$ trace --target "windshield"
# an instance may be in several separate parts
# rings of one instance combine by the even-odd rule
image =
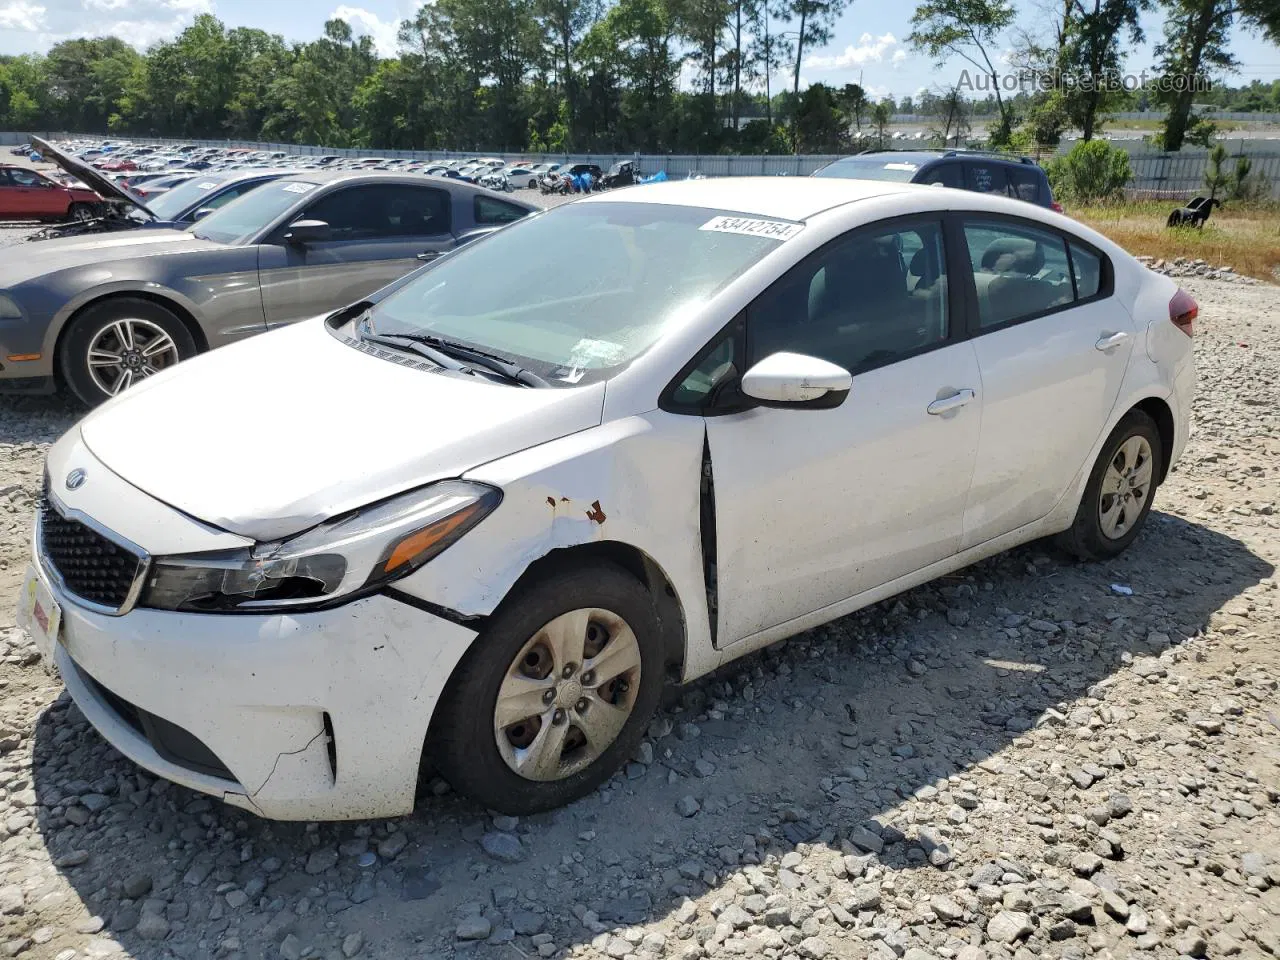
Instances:
[[[199,238],[226,243],[243,242],[260,231],[275,220],[303,196],[316,189],[317,184],[293,180],[276,180],[254,189],[210,214],[190,229]]]
[[[911,181],[920,165],[914,162],[901,160],[890,160],[883,157],[879,159],[869,159],[853,158],[836,161],[815,173],[815,177],[842,178],[907,182]]]
[[[161,220],[176,220],[191,207],[200,205],[200,201],[221,185],[221,179],[198,176],[182,180],[170,189],[147,202],[147,206]],[[155,181],[157,186],[167,186],[167,178]]]
[[[558,386],[607,378],[649,348],[669,327],[683,322],[694,308],[802,228],[796,224],[737,216],[727,211],[659,204],[617,202],[572,204],[515,224],[440,260],[370,309],[368,326],[381,335],[404,333],[434,336],[463,343],[511,359]]]

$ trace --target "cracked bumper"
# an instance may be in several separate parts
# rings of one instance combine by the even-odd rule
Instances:
[[[272,819],[347,819],[401,815],[412,809],[423,742],[435,706],[452,669],[475,636],[475,632],[388,597],[373,596],[328,611],[291,615],[195,615],[136,609],[121,617],[103,616],[83,608],[51,586],[62,607],[62,627],[56,647],[43,653],[58,669],[72,698],[99,732],[122,753],[158,775]],[[219,766],[191,764],[182,751],[170,751],[137,716],[158,718],[195,738],[215,756]]]

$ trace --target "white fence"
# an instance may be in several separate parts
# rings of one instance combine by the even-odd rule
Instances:
[[[491,156],[514,162],[535,162],[549,160],[564,163],[594,163],[606,169],[617,161],[636,159],[641,172],[647,175],[662,170],[675,179],[697,171],[709,176],[783,175],[807,176],[839,155],[678,155],[605,153],[552,155],[443,151],[376,150],[231,140],[175,140],[136,138],[147,142],[240,148],[312,156],[364,157],[369,156],[431,160]],[[1130,187],[1141,195],[1192,194],[1203,191],[1208,149],[1192,146],[1175,153],[1162,152],[1148,142],[1121,142],[1114,144],[1129,153],[1133,175]],[[1238,156],[1249,157],[1254,173],[1270,181],[1272,196],[1280,198],[1280,143],[1245,139],[1225,141],[1229,156],[1223,171],[1233,171]],[[0,132],[0,143],[21,143],[27,135]],[[43,135],[55,140],[71,136],[60,132]],[[1072,144],[1065,141],[1057,150],[1064,154]],[[911,144],[902,144],[902,149],[912,149]]]

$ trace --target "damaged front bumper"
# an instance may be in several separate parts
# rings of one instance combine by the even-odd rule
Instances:
[[[412,811],[422,750],[431,715],[456,662],[475,637],[473,631],[390,597],[377,595],[322,612],[271,616],[187,614],[138,609],[117,617],[94,613],[47,583],[62,607],[62,628],[53,649],[46,652],[84,716],[121,753],[160,776],[272,819],[350,819],[401,815]]]

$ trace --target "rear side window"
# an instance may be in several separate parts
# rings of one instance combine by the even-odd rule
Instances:
[[[924,184],[932,184],[937,183],[948,187],[963,188],[963,172],[959,164],[954,162],[937,164],[925,172],[916,182]]]
[[[1100,291],[1102,284],[1102,260],[1095,254],[1076,243],[1069,243],[1074,278],[1076,285],[1077,299],[1083,300],[1096,296]]]
[[[1007,189],[1007,181],[1005,173],[1005,167],[997,163],[988,163],[977,161],[970,161],[966,164],[967,172],[967,183],[968,189],[981,193],[990,193],[1005,194]]]
[[[511,223],[521,219],[527,215],[527,211],[520,207],[502,200],[492,197],[476,195],[474,205],[474,215],[477,225],[501,225]]]
[[[983,330],[999,327],[1038,315],[1073,302],[1075,295],[1068,264],[1066,244],[1061,235],[1026,225],[966,218],[964,232],[972,267],[979,309],[979,324]]]
[[[1008,192],[1011,197],[1033,203],[1039,203],[1040,183],[1038,172],[1029,168],[1024,169],[1012,168],[1007,169],[1008,183]]]
[[[36,187],[46,182],[44,178],[30,171],[18,168],[10,168],[9,173],[14,184],[18,186],[29,187]]]

